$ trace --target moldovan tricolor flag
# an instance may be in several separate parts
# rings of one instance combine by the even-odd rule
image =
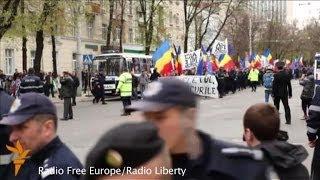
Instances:
[[[173,64],[172,61],[172,49],[170,48],[170,44],[168,40],[167,40],[163,42],[153,55],[152,58],[153,61],[157,70],[162,76],[166,76],[171,74],[174,70]]]

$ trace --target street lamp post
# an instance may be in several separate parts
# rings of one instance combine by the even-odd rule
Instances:
[[[252,55],[252,21],[250,13],[249,16],[249,55]]]
[[[77,12],[76,23],[76,28],[77,26],[76,33],[77,46],[76,59],[76,74],[79,80],[79,88],[77,90],[77,95],[80,96],[81,96],[82,90],[82,72],[81,74],[82,67],[83,63],[82,65],[81,42],[81,37],[80,33],[81,25],[80,20],[81,16],[80,12]],[[80,3],[82,3],[81,0]]]

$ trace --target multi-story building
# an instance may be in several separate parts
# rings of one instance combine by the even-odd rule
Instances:
[[[258,18],[263,18],[267,20],[277,21],[281,22],[285,22],[287,19],[287,1],[285,0],[251,0],[249,4],[249,11],[251,11],[252,15],[253,15]]]
[[[84,8],[90,11],[81,12],[79,19],[79,29],[75,26],[70,26],[65,33],[56,37],[57,66],[59,75],[63,71],[71,71],[75,70],[77,53],[77,29],[79,32],[81,43],[80,50],[81,54],[88,54],[97,55],[106,52],[106,48],[107,30],[109,22],[109,8],[107,1],[99,0],[89,0],[83,2]],[[163,1],[160,5],[154,18],[155,23],[154,42],[151,49],[154,50],[159,43],[167,37],[176,45],[182,45],[184,37],[184,26],[183,3],[180,1],[169,1]],[[139,12],[139,1],[130,0],[125,2],[125,7],[122,42],[123,44],[122,52],[139,53],[144,53],[144,35],[141,26],[142,16]],[[3,69],[6,74],[13,74],[15,70],[22,71],[22,52],[21,48],[22,42],[21,38],[12,38],[4,37],[0,42],[0,69]],[[111,48],[115,50],[119,50],[121,25],[121,9],[120,0],[115,3],[113,18],[112,18],[113,26],[111,36]],[[43,53],[41,65],[41,69],[47,72],[52,71],[52,45],[50,36],[45,36]],[[27,68],[32,67],[35,56],[36,43],[34,37],[30,36],[27,43]]]

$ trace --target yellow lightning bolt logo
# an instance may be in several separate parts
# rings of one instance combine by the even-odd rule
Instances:
[[[13,153],[17,154],[17,156],[13,161],[14,166],[15,164],[15,176],[17,175],[21,167],[24,163],[30,150],[24,150],[19,141],[17,141],[15,145],[15,147],[13,147],[6,145],[7,149]]]

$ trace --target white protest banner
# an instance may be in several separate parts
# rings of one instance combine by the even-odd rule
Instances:
[[[201,57],[201,50],[196,50],[198,51],[195,51],[187,53],[181,54],[182,68],[183,70],[188,69],[194,68],[195,66],[195,69],[198,65],[200,61]]]
[[[182,80],[186,82],[190,85],[193,92],[198,95],[202,96],[215,98],[219,98],[219,95],[217,87],[218,87],[218,83],[215,76],[208,75],[206,76],[177,76],[177,78]]]
[[[218,57],[222,54],[226,54],[227,52],[227,43],[224,41],[220,41],[216,40],[213,45],[212,48],[211,54],[213,54],[217,57],[215,58],[220,58]]]

